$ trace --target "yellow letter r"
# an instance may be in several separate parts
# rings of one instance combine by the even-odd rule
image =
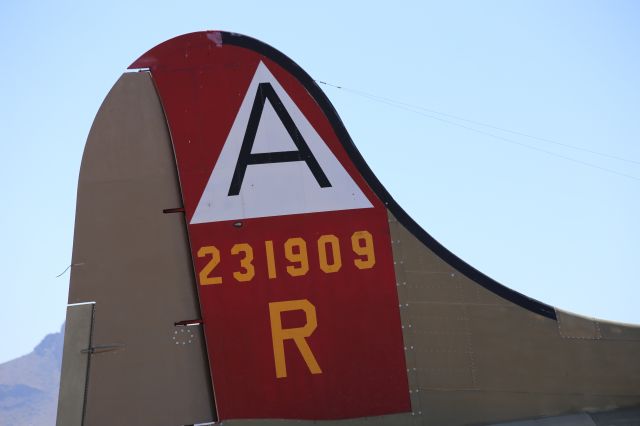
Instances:
[[[274,302],[269,303],[269,307],[271,326],[274,357],[276,373],[276,378],[282,378],[287,377],[285,354],[284,353],[284,340],[293,339],[309,369],[312,374],[321,374],[322,372],[306,340],[314,331],[317,326],[317,320],[315,307],[306,299],[288,301]],[[282,327],[281,312],[300,310],[304,311],[306,319],[306,324],[302,327],[283,329]]]

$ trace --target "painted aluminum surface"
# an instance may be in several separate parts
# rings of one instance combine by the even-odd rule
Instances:
[[[163,54],[197,61],[198,42],[210,50],[234,46],[261,55],[254,69],[243,74],[247,85],[239,89],[226,116],[229,128],[221,134],[239,156],[246,141],[254,144],[243,156],[247,167],[241,180],[234,170],[202,170],[202,193],[193,195],[187,216],[191,226],[230,225],[218,229],[229,236],[252,234],[249,225],[274,218],[268,215],[281,208],[298,210],[289,218],[331,216],[340,224],[308,234],[317,225],[310,219],[300,234],[308,248],[309,272],[291,278],[287,266],[301,272],[299,239],[288,245],[295,262],[285,259],[285,241],[265,239],[274,231],[288,231],[289,223],[273,229],[259,228],[260,237],[230,253],[236,243],[221,248],[226,260],[241,261],[252,247],[253,280],[235,283],[234,271],[242,278],[250,277],[249,269],[233,268],[222,261],[203,276],[208,283],[222,276],[223,284],[206,284],[207,288],[230,283],[251,288],[265,272],[270,285],[284,278],[291,284],[301,284],[306,277],[317,277],[320,261],[328,272],[336,267],[334,247],[340,243],[341,269],[324,275],[344,274],[357,258],[366,262],[366,234],[357,234],[355,247],[349,240],[354,236],[345,224],[384,205],[388,213],[386,229],[391,246],[403,338],[411,412],[322,422],[328,424],[432,425],[457,426],[522,421],[516,424],[565,425],[579,419],[601,425],[639,424],[638,408],[640,401],[640,328],[580,317],[539,302],[506,288],[457,258],[415,223],[383,188],[359,154],[330,103],[311,78],[286,56],[254,39],[235,34],[210,32],[187,36],[188,45],[162,44],[133,65],[151,68],[155,77],[163,68]],[[75,387],[88,372],[87,393],[60,391],[61,425],[83,408],[87,425],[131,424],[152,426],[201,423],[216,420],[199,320],[192,259],[200,270],[214,260],[210,248],[200,257],[190,251],[169,130],[149,71],[123,74],[106,99],[89,134],[80,174],[69,303],[96,301],[92,348],[117,346],[118,350],[78,354],[76,334],[90,325],[68,317],[62,382]],[[292,196],[266,206],[248,198],[240,220],[223,220],[237,205],[219,211],[207,207],[226,194],[253,195],[260,184],[272,200],[279,195],[259,167],[277,166],[283,187],[295,188],[295,179],[285,173],[309,173],[297,182],[315,191],[341,179],[330,157],[319,152],[313,131],[347,172],[357,191],[321,212],[311,213],[319,204],[301,203]],[[341,321],[301,302],[288,312],[276,303],[269,312],[269,326],[278,325],[281,332],[292,329],[299,340],[281,339],[287,377],[304,372],[312,380],[327,370],[314,338],[328,321]],[[264,419],[225,419],[224,425],[313,425],[317,421]],[[303,101],[310,96],[327,119],[338,142],[326,128],[318,130]],[[197,98],[199,78],[187,65],[182,69],[193,84],[184,86],[184,96]],[[307,149],[292,139],[298,131],[316,161],[294,157]],[[240,410],[255,403],[256,393],[234,402]],[[231,132],[232,126],[249,127],[255,126],[254,136]],[[224,182],[226,192],[206,191],[209,182]],[[234,375],[237,386],[256,386],[246,376]],[[376,256],[380,253],[378,227],[371,231]],[[205,128],[210,117],[199,112],[194,123]],[[306,341],[318,367],[302,355]],[[362,224],[381,225],[375,213]],[[198,205],[204,206],[201,219],[193,220]],[[255,121],[250,114],[256,104],[261,113]],[[311,286],[297,286],[301,299]],[[277,373],[274,351],[267,360]],[[88,364],[73,361],[79,356],[91,358]],[[239,113],[245,100],[250,113]],[[315,126],[310,131],[304,123],[306,119]],[[178,327],[174,324],[196,324],[192,327]],[[257,72],[261,62],[267,71]],[[345,156],[333,144],[341,144]],[[180,72],[167,66],[165,72]]]
[[[254,50],[221,42],[221,33],[209,32],[182,36],[162,44],[143,55],[132,68],[149,67],[163,105],[174,146],[199,294],[217,411],[219,419],[250,418],[340,419],[411,411],[386,208],[356,170],[326,114],[298,79],[276,62]]]
[[[200,316],[183,218],[181,214],[164,214],[163,210],[179,206],[181,201],[170,138],[161,105],[149,73],[125,73],[116,82],[97,113],[86,143],[79,175],[71,273],[68,303],[96,302],[92,322],[79,322],[68,309],[64,365],[59,404],[62,411],[58,426],[76,425],[77,417],[69,417],[69,407],[83,407],[83,424],[94,426],[125,424],[167,426],[198,423],[214,420],[215,414],[203,336],[200,327],[175,327],[175,322]],[[91,346],[104,350],[72,354],[67,361],[68,348],[77,351],[77,341],[72,337],[86,328],[91,328]],[[80,377],[87,377],[86,392],[63,392]],[[88,357],[88,365],[76,361]],[[119,349],[105,351],[105,346]]]

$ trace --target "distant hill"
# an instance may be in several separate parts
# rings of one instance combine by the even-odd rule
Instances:
[[[47,335],[35,348],[33,352],[0,365],[0,425],[5,426],[51,426],[55,425],[62,356],[64,324],[60,332]]]

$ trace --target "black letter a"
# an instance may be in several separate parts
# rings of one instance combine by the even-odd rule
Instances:
[[[236,166],[227,196],[234,196],[239,194],[247,167],[250,165],[302,161],[306,163],[320,187],[325,188],[331,185],[295,124],[270,83],[260,83],[257,90]],[[268,99],[298,150],[251,154],[252,149],[264,107],[265,101]]]

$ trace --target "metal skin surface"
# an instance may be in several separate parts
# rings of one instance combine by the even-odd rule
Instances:
[[[394,255],[402,312],[405,343],[410,349],[407,354],[414,411],[421,412],[425,423],[444,425],[484,424],[517,419],[544,417],[587,411],[594,412],[640,405],[640,342],[637,328],[583,318],[558,311],[555,321],[511,303],[483,288],[437,256],[411,233],[403,224],[390,214],[391,235],[394,240]]]
[[[170,139],[162,109],[149,73],[125,73],[116,83],[104,101],[92,126],[84,152],[79,179],[69,298],[69,303],[95,302],[92,342],[95,352],[79,354],[70,333],[65,336],[64,362],[66,366],[68,350],[74,350],[73,356],[90,357],[84,425],[177,425],[209,421],[214,418],[209,372],[200,327],[174,327],[175,322],[200,317],[182,214],[164,214],[163,209],[181,207],[181,202]],[[62,390],[72,375],[62,375]],[[61,393],[60,407],[68,403],[66,395]],[[68,426],[62,418],[57,426]],[[75,324],[68,322],[67,329]]]
[[[395,278],[386,207],[359,176],[322,110],[296,78],[269,58],[243,47],[219,44],[217,38],[200,34],[166,42],[146,53],[138,62],[153,58],[149,68],[166,114],[176,158],[196,275],[217,411],[220,420],[244,418],[343,419],[410,411],[410,405]],[[276,329],[294,330],[309,322],[309,312],[313,312],[314,330],[302,340],[286,339],[276,360]],[[243,177],[235,178],[243,157],[249,163]],[[364,255],[358,246],[371,248],[374,256]],[[274,313],[273,307],[287,307],[286,312]],[[266,243],[273,260],[268,267]],[[304,358],[298,342],[307,344]]]
[[[286,56],[254,39],[224,32],[201,32],[178,37],[151,50],[130,67],[151,70],[122,76],[103,105],[90,135],[80,177],[73,264],[69,302],[96,301],[92,346],[124,343],[124,349],[91,355],[85,424],[183,425],[213,420],[214,398],[201,334],[196,334],[196,344],[176,346],[171,340],[175,321],[200,318],[195,290],[203,265],[187,237],[188,224],[205,183],[198,189],[189,188],[177,173],[172,143],[181,168],[180,148],[175,145],[183,130],[175,128],[162,87],[163,55],[196,59],[210,49],[231,48],[260,56],[293,95],[295,102],[306,105],[305,114],[320,112],[330,127],[320,133],[336,135],[331,145],[339,160],[374,205],[382,206],[392,259],[404,357],[410,412],[336,420],[299,420],[299,411],[285,420],[276,418],[224,419],[223,424],[242,425],[372,424],[377,425],[489,425],[503,423],[514,425],[632,425],[640,423],[640,328],[596,320],[567,313],[508,289],[474,269],[436,242],[399,207],[365,164],[328,99],[308,75]],[[216,392],[216,376],[240,386],[257,385],[241,371],[218,370],[213,373],[213,388]],[[241,234],[247,241],[253,238],[250,227],[235,227],[233,222],[219,222],[230,226],[215,228],[224,237]],[[220,108],[229,127],[245,94],[243,90],[231,112]],[[254,397],[232,401],[237,410],[262,403]],[[311,387],[315,377],[300,363],[290,371],[306,375],[305,382]],[[208,354],[224,352],[224,341],[208,340]],[[330,213],[356,222],[359,210]],[[162,215],[161,209],[184,206],[186,212]],[[198,91],[197,78],[184,86],[192,96]],[[289,398],[287,393],[271,393],[265,399]],[[325,351],[309,337],[312,352]],[[230,72],[249,75],[254,71],[230,68]],[[325,319],[318,313],[318,330]],[[166,373],[169,364],[178,374]],[[256,274],[266,266],[256,263]],[[398,383],[398,376],[389,378],[390,383]],[[286,356],[297,353],[290,346]],[[273,357],[263,361],[273,366]]]
[[[62,378],[59,391],[59,406],[57,412],[57,424],[61,425],[76,426],[82,425],[84,413],[84,404],[86,391],[89,362],[89,354],[83,351],[91,346],[91,338],[94,310],[94,304],[89,303],[78,305],[72,305],[67,308],[63,354],[63,361],[61,374]]]

